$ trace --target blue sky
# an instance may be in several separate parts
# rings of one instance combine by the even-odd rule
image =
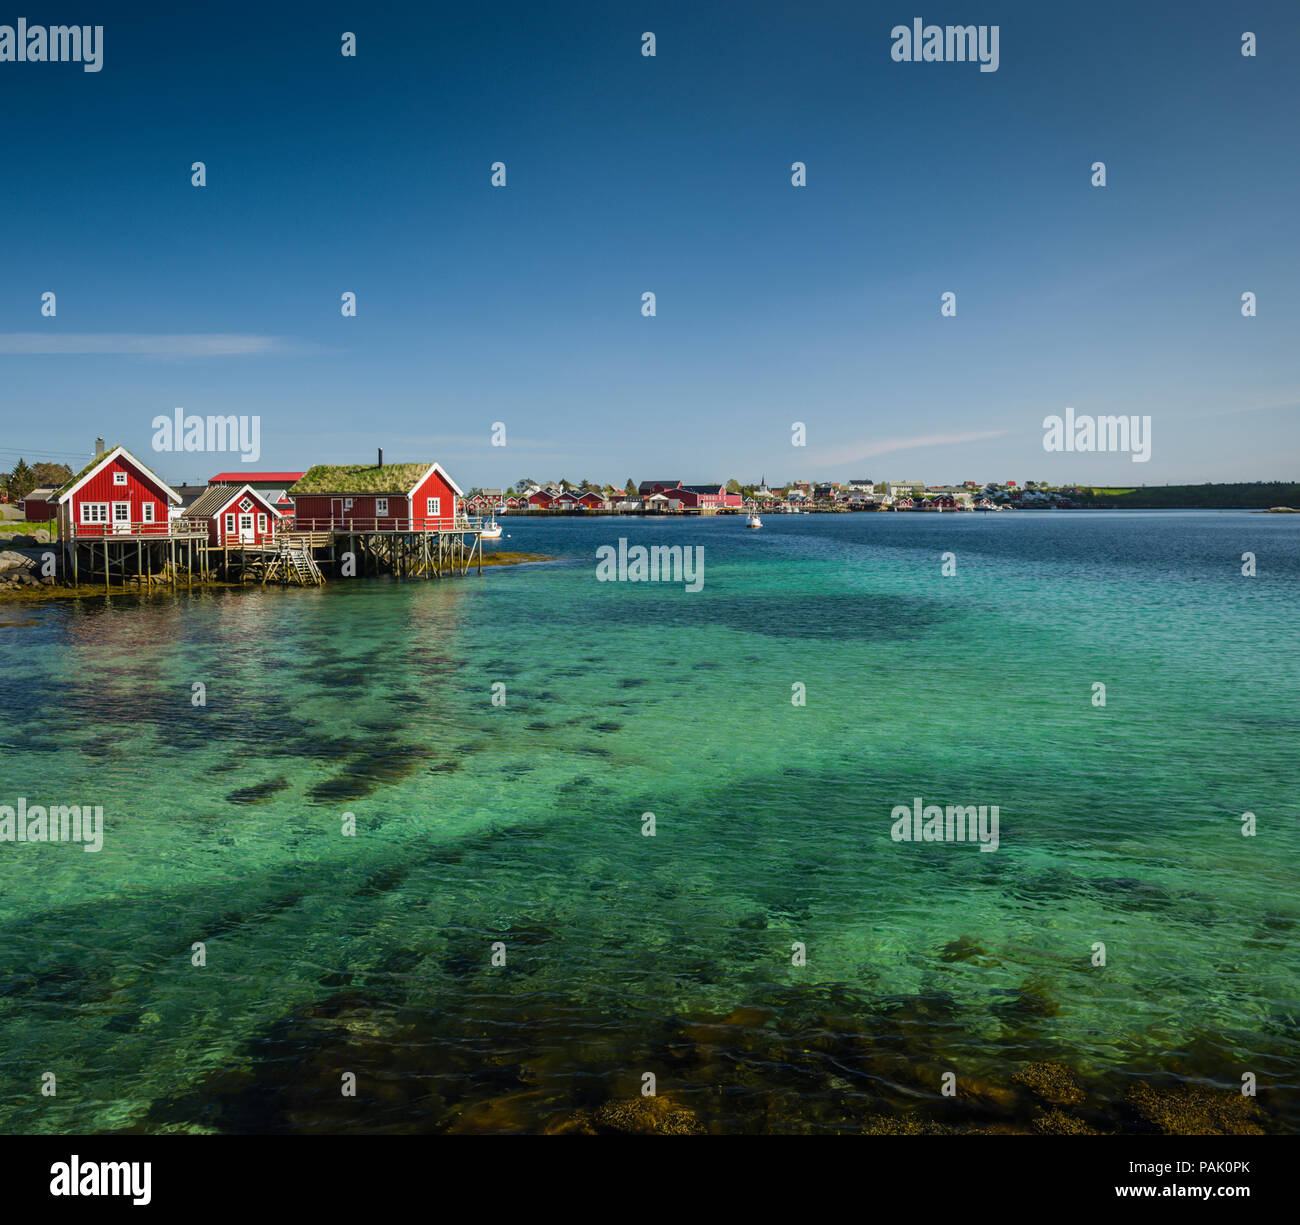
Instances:
[[[1289,3],[1127,5],[791,3],[489,5],[99,6],[72,1],[0,14],[0,23],[103,23],[104,67],[0,62],[7,153],[0,191],[6,238],[0,286],[0,458],[84,460],[96,435],[131,446],[173,481],[206,479],[234,457],[152,453],[152,418],[174,412],[261,415],[262,469],[385,458],[441,461],[464,487],[563,476],[571,480],[816,478],[1073,480],[1101,484],[1297,478],[1300,463],[1300,242],[1298,235],[1300,13]],[[1042,419],[1064,411],[1151,415],[1152,458],[1044,453]],[[1000,66],[892,62],[890,30],[915,18],[1000,26]],[[1242,30],[1259,36],[1255,59],[1239,54]],[[1241,318],[1242,292],[1257,294],[1259,317]],[[340,316],[342,292],[358,294],[357,318]],[[357,57],[339,55],[342,32],[357,33]],[[808,186],[790,186],[793,161],[807,163]],[[1095,160],[1107,162],[1108,186],[1089,185]],[[957,317],[940,317],[943,292],[957,293]],[[206,162],[208,186],[190,186],[193,161]],[[496,160],[507,163],[508,187],[489,185]],[[43,292],[57,293],[57,317],[40,316]],[[657,294],[657,317],[641,316],[642,292]],[[641,56],[641,32],[656,33],[657,56]],[[494,421],[506,423],[506,447],[489,445]],[[806,423],[807,447],[790,445],[794,421]]]

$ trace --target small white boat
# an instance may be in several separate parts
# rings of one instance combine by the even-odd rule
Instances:
[[[757,513],[752,513],[747,517],[746,524],[746,528],[761,528],[763,525],[761,519]]]
[[[481,539],[488,540],[500,539],[502,535],[502,529],[501,525],[497,523],[494,516],[488,523],[484,524],[481,530]]]

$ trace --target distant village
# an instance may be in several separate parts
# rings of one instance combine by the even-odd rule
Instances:
[[[751,512],[794,513],[868,511],[961,511],[1059,507],[1065,509],[1080,507],[1081,490],[1049,488],[1031,481],[1020,487],[1015,481],[928,486],[922,481],[876,481],[866,478],[837,482],[793,481],[771,488],[763,477],[757,485],[745,485],[736,480],[714,484],[687,484],[679,480],[627,481],[624,487],[562,480],[544,483],[525,480],[508,489],[472,488],[465,503],[470,510],[482,513],[556,513],[588,511],[629,514],[707,514]]]
[[[795,480],[771,487],[763,477],[756,485],[732,481],[692,485],[679,479],[629,480],[622,486],[561,480],[539,482],[525,477],[507,489],[472,486],[466,494],[453,484],[442,490],[444,515],[566,514],[640,514],[814,513],[868,511],[960,511],[1038,508],[1076,508],[1085,503],[1092,491],[1017,481],[931,485],[915,480],[874,481],[866,478],[827,482]],[[352,503],[298,505],[310,496],[303,471],[261,472],[236,470],[215,473],[203,483],[176,485],[164,518],[197,517],[212,521],[214,538],[224,541],[226,522],[218,515],[233,512],[230,506],[213,507],[220,495],[250,494],[260,503],[261,523],[288,528],[304,518],[338,521],[355,513]],[[73,474],[64,464],[42,463],[28,466],[21,460],[11,473],[0,474],[0,503],[14,506],[28,524],[55,521],[60,495],[71,485]],[[424,469],[424,465],[389,465],[387,471],[397,482],[381,492],[406,496],[398,468]],[[378,521],[388,515],[386,497],[369,510]],[[373,492],[366,482],[333,493]],[[105,453],[100,439],[95,459]]]

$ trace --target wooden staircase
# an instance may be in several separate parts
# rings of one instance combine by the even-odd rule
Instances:
[[[273,557],[263,574],[262,585],[274,580],[288,585],[319,586],[325,583],[324,577],[308,547],[294,545],[282,540],[279,550]]]

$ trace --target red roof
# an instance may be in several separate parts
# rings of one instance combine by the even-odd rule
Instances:
[[[209,479],[209,484],[220,483],[237,483],[241,484],[255,482],[273,482],[288,485],[295,482],[303,476],[304,472],[257,472],[237,471],[219,473]]]

